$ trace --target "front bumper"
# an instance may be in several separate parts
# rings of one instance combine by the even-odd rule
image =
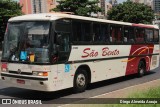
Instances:
[[[4,84],[10,87],[16,87],[20,88],[33,90],[44,91],[52,91],[49,86],[49,84],[48,77],[32,76],[16,74],[6,73],[1,72],[1,78],[4,78],[1,80],[5,83]],[[25,81],[25,84],[21,84],[17,82],[17,79],[20,79]]]
[[[33,76],[29,76],[21,75],[17,75],[9,73],[1,73],[1,77],[11,77],[15,78],[24,79],[34,80],[47,81],[49,79],[47,77]]]

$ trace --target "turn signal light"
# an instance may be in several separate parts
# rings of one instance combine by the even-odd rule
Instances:
[[[48,76],[48,72],[43,72],[37,71],[33,71],[33,75],[38,76]]]
[[[41,72],[37,74],[39,75],[37,76],[48,76],[48,72]]]

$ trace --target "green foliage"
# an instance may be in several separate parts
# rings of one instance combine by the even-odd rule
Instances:
[[[154,13],[152,9],[146,5],[145,4],[135,3],[129,0],[128,0],[122,4],[118,4],[120,5],[114,7],[110,10],[109,10],[107,14],[108,14],[108,19],[111,20],[121,21],[134,23],[138,23],[151,24],[153,19],[154,19]]]
[[[95,13],[102,12],[102,9],[99,7],[98,6],[99,1],[97,0],[90,1],[88,0],[62,0],[57,2],[60,4],[55,8],[50,10],[52,11],[61,12],[71,12],[76,15],[87,16],[91,16],[91,13]]]
[[[17,2],[10,0],[0,0],[0,30],[1,28],[0,33],[0,41],[2,41],[4,36],[5,31],[8,19],[15,16],[20,15],[22,14],[21,9],[22,7]]]

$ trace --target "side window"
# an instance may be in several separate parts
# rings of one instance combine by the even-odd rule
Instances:
[[[124,29],[124,36],[123,41],[126,43],[134,43],[135,42],[134,35],[134,28],[133,27],[129,27],[125,26]]]
[[[154,30],[154,42],[159,42],[159,31],[158,30]]]
[[[91,23],[87,22],[83,22],[82,25],[81,29],[82,33],[82,41],[92,41],[91,28]]]
[[[93,41],[98,42],[109,42],[109,38],[108,29],[108,25],[106,24],[97,23],[93,23]]]
[[[108,24],[102,24],[101,27],[101,39],[100,40],[105,42],[109,42],[109,35],[108,28]]]
[[[82,36],[81,28],[82,26],[80,21],[73,21],[72,24],[73,37],[73,41],[82,41],[81,34]]]
[[[100,41],[101,39],[101,27],[100,23],[94,23],[93,26],[93,41]]]
[[[67,60],[69,56],[70,48],[70,44],[71,28],[71,21],[68,19],[61,19],[59,20],[58,20],[54,23],[56,23],[55,26],[55,41],[57,45],[57,49],[58,47],[57,51],[59,51],[58,54],[58,61],[63,62]]]
[[[55,31],[58,32],[70,32],[71,30],[71,21],[68,19],[60,19],[56,21],[55,27]]]
[[[73,38],[72,37],[73,41],[79,42],[92,41],[91,28],[91,23],[87,22],[85,22],[78,20],[73,20],[72,24]]]
[[[60,35],[61,37],[61,42],[59,50],[60,49],[59,51],[64,52],[69,52],[69,34],[67,33],[60,33],[62,34],[57,34],[57,36]]]
[[[111,25],[110,28],[110,41],[116,43],[121,43],[122,41],[122,27],[117,25]]]
[[[142,28],[136,28],[136,42],[139,43],[143,43],[145,39],[144,33],[144,29]]]
[[[153,30],[151,29],[145,29],[146,42],[153,42]]]

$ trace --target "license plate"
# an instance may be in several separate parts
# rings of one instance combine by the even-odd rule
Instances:
[[[23,80],[17,79],[17,83],[21,84],[25,84],[25,81]]]

